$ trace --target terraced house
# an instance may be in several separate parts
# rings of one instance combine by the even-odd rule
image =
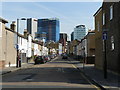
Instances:
[[[8,23],[8,21],[2,18],[0,18],[0,68],[15,66],[16,66],[17,62],[17,49],[19,50],[19,54],[20,58],[22,64],[27,63],[28,63],[28,59],[29,60],[33,57],[31,56],[37,55],[41,55],[43,53],[47,54],[48,52],[44,50],[46,50],[45,48],[47,47],[43,47],[42,42],[38,42],[34,40],[33,39],[31,35],[32,34],[27,33],[27,30],[24,31],[24,35],[18,33],[18,35],[16,31],[16,26],[15,22],[12,22],[11,26],[9,27],[11,28],[6,27],[6,25],[4,24]],[[17,41],[18,38],[18,43]],[[18,48],[17,46],[18,44]]]
[[[2,18],[0,18],[0,66],[1,68],[7,66],[11,65],[9,64],[14,65],[16,62],[16,53],[17,53],[15,48],[14,41],[14,30],[11,29],[6,27],[5,24],[9,22],[8,21]]]
[[[94,16],[95,16],[95,28],[97,32],[96,33],[97,35],[99,30],[99,36],[96,36],[96,42],[98,42],[97,40],[99,37],[100,41],[98,41],[103,43],[98,43],[102,45],[98,45],[101,47],[96,47],[96,51],[98,50],[97,48],[102,49],[102,52],[101,50],[96,53],[96,66],[97,68],[101,68],[101,69],[103,68],[104,54],[105,56],[104,51],[105,47],[106,47],[106,56],[107,66],[107,70],[110,71],[117,73],[119,73],[120,69],[119,71],[120,57],[120,2],[103,2],[103,5],[102,6],[97,12]],[[106,46],[104,47],[104,43],[100,40],[103,39],[103,33],[106,33]],[[98,57],[99,57],[101,56],[103,57],[98,59]],[[102,20],[102,24],[101,22]]]

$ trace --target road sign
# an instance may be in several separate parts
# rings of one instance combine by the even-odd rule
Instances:
[[[103,32],[103,40],[107,40],[107,32]]]
[[[18,50],[19,49],[19,45],[16,45],[16,49]]]

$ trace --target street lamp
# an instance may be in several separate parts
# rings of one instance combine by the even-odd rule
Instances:
[[[19,67],[21,67],[21,61],[19,55],[19,49],[18,40],[19,28],[19,20],[26,20],[26,18],[20,18],[22,19],[17,19],[17,47],[16,45],[17,49],[17,54],[16,65],[17,69]]]

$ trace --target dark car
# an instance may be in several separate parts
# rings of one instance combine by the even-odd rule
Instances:
[[[51,55],[51,59],[54,59],[56,57],[53,55]]]
[[[68,59],[68,57],[65,53],[63,56],[62,54],[62,59]]]
[[[48,56],[44,56],[44,61],[46,62],[50,61],[50,57]]]
[[[36,65],[37,64],[41,64],[45,62],[43,56],[37,56],[34,61]]]

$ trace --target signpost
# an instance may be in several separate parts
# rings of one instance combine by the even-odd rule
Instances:
[[[103,34],[104,47],[104,63],[103,67],[104,71],[104,77],[106,80],[107,76],[107,57],[106,52],[107,54],[106,49],[106,45],[107,35],[107,31],[104,31]]]
[[[107,40],[107,32],[105,30],[103,33],[103,40]]]
[[[17,43],[16,47],[17,51],[19,49],[19,45]]]

